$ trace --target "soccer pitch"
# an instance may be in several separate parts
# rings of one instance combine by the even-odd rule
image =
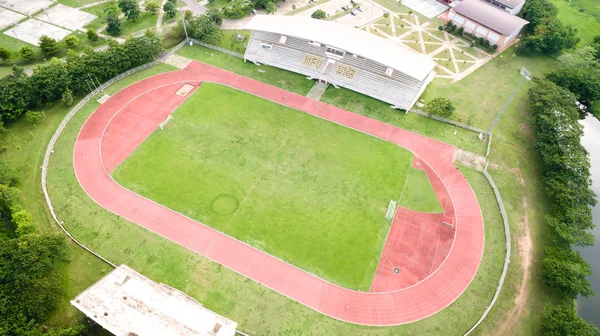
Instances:
[[[390,200],[406,200],[406,207],[420,207],[419,211],[437,211],[442,210],[424,173],[411,168],[412,153],[396,145],[243,92],[219,84],[204,83],[173,115],[174,119],[162,130],[158,129],[112,173],[115,180],[129,189],[327,280],[345,287],[368,291],[391,223],[384,218]]]

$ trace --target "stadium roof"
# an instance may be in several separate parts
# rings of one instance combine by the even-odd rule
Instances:
[[[71,303],[90,318],[115,335],[198,336],[234,336],[238,324],[205,308],[201,304],[179,291],[166,285],[157,283],[143,276],[125,265],[121,265],[100,280],[75,298]]]
[[[496,2],[506,6],[509,8],[515,8],[525,2],[525,0],[493,0]]]
[[[313,41],[335,47],[377,62],[408,75],[422,81],[434,68],[436,64],[432,59],[391,41],[357,29],[338,23],[304,17],[292,16],[257,15],[246,25],[245,29],[279,34]]]
[[[454,7],[454,11],[487,27],[506,36],[509,36],[520,29],[529,22],[517,16],[511,14],[488,3],[478,0],[464,0]]]

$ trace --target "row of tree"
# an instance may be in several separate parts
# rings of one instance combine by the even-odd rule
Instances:
[[[68,262],[66,243],[62,237],[53,235],[38,235],[31,214],[20,206],[20,192],[17,187],[19,180],[14,170],[9,167],[5,162],[0,162],[0,216],[3,222],[9,226],[2,229],[5,234],[0,239],[0,335],[41,335],[43,331],[41,324],[50,317],[64,289],[62,278],[58,270]],[[72,328],[64,329],[51,329],[45,334],[52,336],[76,336],[82,334],[86,329],[82,324]]]
[[[141,37],[128,39],[125,43],[120,44],[115,41],[109,41],[109,47],[104,51],[96,52],[91,48],[87,48],[82,55],[70,51],[64,59],[53,58],[48,65],[39,65],[33,72],[32,76],[28,77],[20,69],[15,69],[12,74],[0,79],[0,119],[6,121],[15,119],[23,115],[26,111],[41,107],[58,100],[89,93],[92,87],[91,80],[101,83],[129,69],[149,62],[156,58],[162,49],[159,38],[151,31]]]
[[[541,53],[554,55],[560,53],[561,51],[573,48],[579,43],[580,39],[577,34],[577,29],[570,25],[565,25],[557,18],[558,10],[554,4],[549,0],[528,0],[519,15],[530,23],[525,26],[527,36],[522,39],[518,47],[517,51],[522,54]]]
[[[540,157],[542,172],[541,176],[545,191],[550,201],[550,208],[546,218],[550,228],[550,233],[554,245],[545,249],[545,256],[542,262],[544,282],[563,298],[563,303],[557,306],[548,306],[542,316],[542,330],[544,335],[598,335],[600,331],[577,315],[574,306],[574,300],[580,295],[586,297],[594,295],[587,277],[592,273],[589,265],[572,246],[588,246],[594,244],[594,238],[590,231],[594,226],[592,220],[591,207],[596,204],[595,195],[591,189],[590,164],[588,153],[579,140],[583,133],[582,125],[578,122],[580,115],[576,105],[577,98],[573,93],[549,80],[535,79],[537,85],[530,89],[528,93],[532,115],[531,120],[536,139],[534,147]]]

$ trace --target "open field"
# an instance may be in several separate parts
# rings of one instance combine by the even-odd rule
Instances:
[[[429,181],[416,173],[407,181],[409,171],[419,172],[410,167],[413,155],[401,147],[240,91],[215,84],[205,83],[174,113],[174,118],[164,130],[157,130],[112,174],[118,182],[129,189],[326,279],[346,287],[365,291],[369,289],[390,224],[384,217],[390,199],[398,200],[402,194],[414,204],[413,198],[436,199]]]

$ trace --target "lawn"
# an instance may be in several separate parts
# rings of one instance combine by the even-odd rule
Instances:
[[[578,34],[582,39],[583,44],[587,44],[591,43],[594,37],[600,35],[600,5],[597,0],[572,0],[568,1],[564,0],[550,0],[558,9],[558,17],[563,23],[575,26],[578,30]]]
[[[82,6],[87,5],[98,1],[100,0],[57,0],[58,3],[68,6],[76,8]]]
[[[122,30],[118,37],[124,37],[130,34],[135,33],[141,30],[149,28],[155,27],[157,22],[158,16],[147,12],[142,12],[140,18],[136,21],[130,21],[125,18],[122,18]]]
[[[311,80],[307,80],[304,75],[293,73],[277,68],[264,65],[258,66],[251,62],[244,62],[242,59],[232,56],[200,46],[193,46],[191,47],[186,45],[176,53],[182,56],[190,58],[225,69],[244,76],[297,93],[301,95],[306,95],[315,83]]]
[[[365,291],[369,289],[390,224],[384,217],[390,200],[399,200],[403,187],[417,194],[406,197],[436,198],[427,179],[414,178],[407,181],[417,186],[405,186],[413,154],[396,145],[240,91],[217,84],[204,84],[176,111],[168,129],[155,131],[113,174],[117,182],[129,189],[326,279],[346,287]]]
[[[97,30],[106,25],[106,19],[107,15],[106,10],[112,4],[109,2],[94,6],[83,9],[82,10],[89,13],[93,14],[98,17],[83,27],[85,28],[91,28]],[[118,14],[121,15],[121,10],[117,7]]]
[[[424,170],[419,170],[412,168],[408,171],[406,182],[402,191],[399,203],[402,206],[416,211],[427,212],[442,212],[443,210],[428,178]]]
[[[246,49],[246,45],[250,38],[250,31],[242,30],[222,30],[222,37],[219,42],[218,46],[244,55]],[[238,33],[244,37],[243,41],[239,41],[237,38]]]

